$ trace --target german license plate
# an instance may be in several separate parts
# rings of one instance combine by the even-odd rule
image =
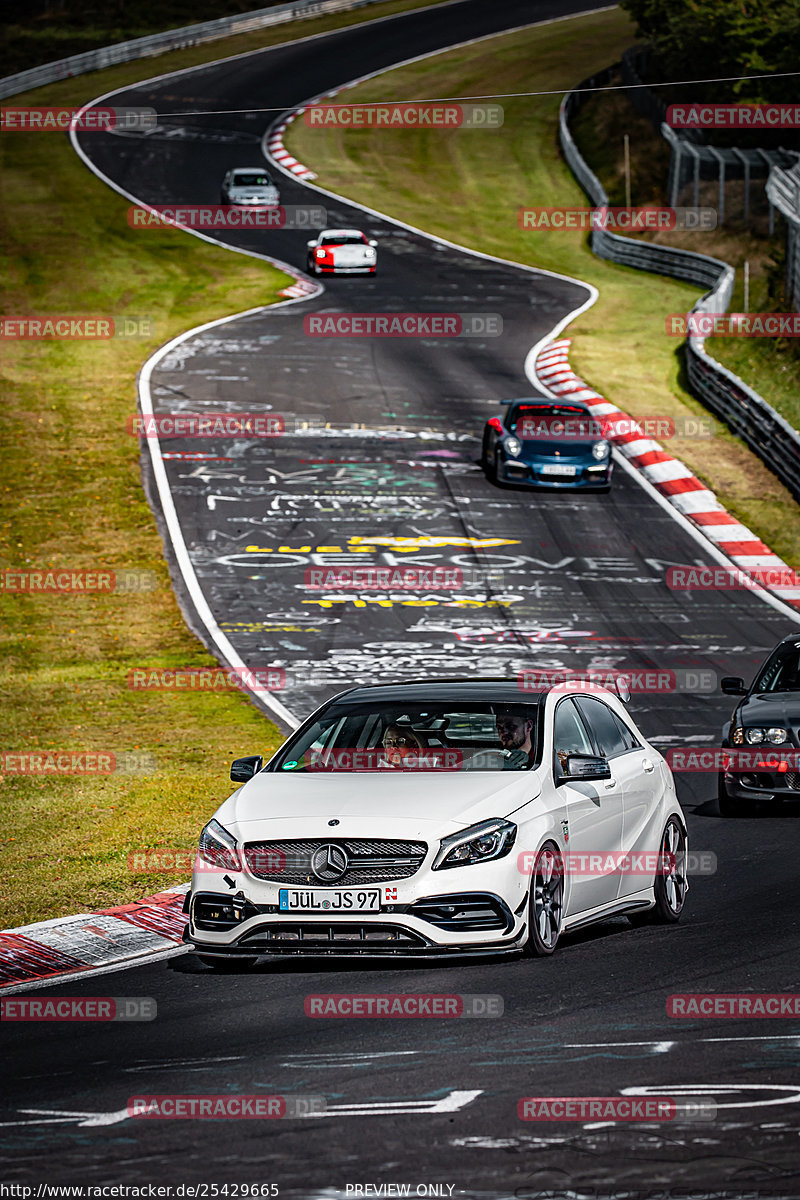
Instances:
[[[351,890],[291,889],[279,889],[279,911],[302,911],[312,913],[352,913],[370,911],[380,911],[381,907],[380,889]]]
[[[541,474],[551,476],[575,476],[577,473],[577,467],[573,465],[563,464],[546,464],[541,467]]]

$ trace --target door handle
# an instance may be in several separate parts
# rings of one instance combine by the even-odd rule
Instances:
[[[604,790],[612,790],[617,787],[617,783],[615,779],[611,779],[604,782]]]
[[[642,760],[642,767],[645,772],[650,773],[654,772],[654,763],[646,758]]]

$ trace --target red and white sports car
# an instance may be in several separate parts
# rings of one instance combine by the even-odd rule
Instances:
[[[317,275],[328,273],[375,273],[377,260],[376,241],[368,239],[362,231],[355,229],[327,229],[321,231],[317,238],[308,242],[308,268],[311,273]]]

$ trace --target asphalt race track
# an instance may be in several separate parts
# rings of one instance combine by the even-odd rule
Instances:
[[[18,1026],[7,1048],[7,1103],[1,1118],[8,1181],[56,1178],[62,1182],[275,1182],[282,1195],[308,1199],[367,1182],[452,1185],[453,1195],[499,1197],[642,1195],[800,1196],[798,1033],[790,1021],[669,1019],[665,999],[674,992],[790,992],[797,986],[797,807],[728,822],[717,816],[714,775],[678,775],[692,848],[716,853],[717,873],[693,879],[685,916],[677,928],[632,929],[624,917],[563,939],[554,958],[419,965],[277,961],[246,975],[216,976],[189,955],[69,985],[69,995],[154,996],[159,1018],[150,1024]],[[157,363],[151,380],[156,412],[269,412],[284,415],[287,431],[281,438],[162,442],[169,485],[198,581],[217,623],[248,667],[281,666],[287,677],[278,699],[297,718],[349,683],[450,675],[511,677],[526,668],[659,668],[681,672],[682,690],[633,696],[635,719],[660,748],[715,744],[733,701],[690,680],[751,673],[768,649],[795,625],[786,611],[748,592],[675,592],[664,585],[667,566],[717,561],[619,465],[610,494],[531,493],[489,485],[478,463],[482,425],[501,399],[532,393],[523,365],[530,349],[589,295],[581,284],[469,255],[280,176],[281,203],[325,205],[330,226],[356,225],[380,242],[376,277],[326,279],[321,295],[215,326],[188,338]],[[281,113],[358,75],[454,42],[585,8],[585,4],[466,1],[141,84],[113,100],[169,112],[163,137],[84,136],[80,144],[97,169],[127,192],[150,204],[218,202],[220,180],[228,167],[259,161],[261,135]],[[645,1087],[652,1093],[715,1098],[717,1119],[669,1124],[528,1125],[516,1116],[517,1099],[525,1095],[608,1096]],[[500,994],[503,1018],[455,1022],[320,1020],[304,1016],[305,994],[342,991]],[[325,1096],[327,1116],[267,1122],[134,1121],[123,1111],[131,1095],[201,1091]],[[329,311],[500,314],[502,337],[328,340],[305,335],[304,316]],[[322,600],[303,584],[308,567],[363,564],[460,567],[468,574],[462,591],[361,600],[356,592]],[[306,232],[275,231],[218,238],[305,269]],[[192,627],[214,646],[176,572],[176,586]],[[222,109],[278,109],[232,116]],[[194,109],[214,109],[215,116],[179,116]]]

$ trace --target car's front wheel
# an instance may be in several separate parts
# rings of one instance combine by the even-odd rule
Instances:
[[[687,868],[687,845],[686,832],[676,816],[671,816],[666,823],[662,837],[658,865],[654,885],[655,906],[643,913],[629,914],[629,919],[633,925],[650,924],[672,924],[680,920],[688,889]]]
[[[484,438],[482,449],[482,455],[481,462],[486,477],[489,482],[497,483],[497,461],[496,450],[490,449],[489,438]]]
[[[564,868],[561,852],[553,842],[546,842],[538,854],[534,865],[529,904],[529,938],[524,952],[530,957],[551,955],[556,948],[560,936],[563,918]]]

